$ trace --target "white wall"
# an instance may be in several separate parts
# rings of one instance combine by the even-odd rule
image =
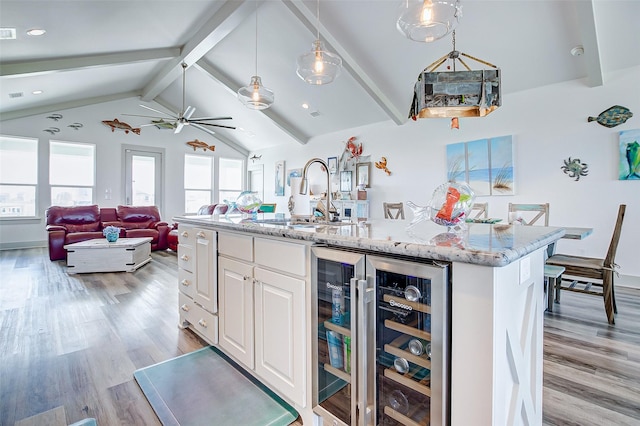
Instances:
[[[138,117],[131,117],[128,121],[122,114],[144,114],[144,110],[138,106],[140,102],[135,97],[86,107],[57,111],[64,117],[57,122],[47,118],[48,113],[25,118],[0,122],[0,131],[3,135],[39,138],[39,179],[40,187],[38,212],[39,218],[35,220],[0,220],[0,247],[4,248],[40,246],[47,240],[44,212],[50,204],[48,181],[48,144],[50,139],[74,142],[96,143],[97,164],[96,169],[96,203],[102,207],[113,207],[124,203],[124,177],[122,145],[158,148],[164,149],[164,186],[164,204],[161,209],[162,218],[171,223],[171,218],[184,213],[184,196],[183,185],[184,153],[195,153],[185,142],[197,139],[216,146],[215,152],[198,150],[196,154],[230,158],[247,158],[233,149],[197,129],[185,127],[179,135],[174,135],[172,130],[160,130],[152,126],[142,128],[140,135],[117,130],[113,133],[101,120],[112,120],[116,117],[131,124],[143,122]],[[43,130],[51,127],[60,128],[60,132],[52,136]],[[77,131],[66,126],[75,122],[83,123],[83,127]],[[105,199],[106,189],[111,189],[111,199]]]
[[[421,205],[427,204],[434,189],[446,180],[445,148],[448,144],[504,135],[513,135],[516,195],[479,197],[478,201],[489,201],[489,216],[506,219],[508,202],[550,203],[550,225],[594,227],[594,233],[583,241],[560,240],[558,252],[597,257],[603,257],[607,251],[619,204],[627,203],[627,210],[616,261],[621,266],[620,274],[640,276],[638,245],[640,238],[640,181],[617,181],[618,147],[618,132],[640,128],[640,68],[636,67],[607,76],[603,87],[589,88],[584,81],[574,81],[504,96],[502,107],[485,118],[460,119],[460,130],[450,130],[448,119],[423,119],[397,126],[391,122],[373,125],[315,138],[307,146],[285,147],[256,152],[265,166],[265,201],[278,203],[277,210],[284,213],[291,188],[282,198],[273,196],[274,162],[285,159],[287,169],[301,168],[310,157],[339,156],[346,140],[353,135],[364,145],[364,155],[370,155],[372,162],[386,156],[391,177],[372,166],[371,179],[372,187],[368,193],[373,218],[382,218],[382,201],[412,201]],[[615,104],[626,106],[636,114],[624,124],[611,129],[586,120]],[[589,174],[578,181],[571,179],[560,170],[567,157],[579,158],[588,165]],[[317,175],[315,183],[324,182],[322,175]]]

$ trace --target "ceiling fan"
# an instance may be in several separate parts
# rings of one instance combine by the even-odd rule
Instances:
[[[189,125],[204,131],[213,135],[214,131],[202,126],[207,126],[232,129],[236,129],[236,127],[212,123],[209,121],[227,120],[231,120],[233,117],[207,117],[191,118],[195,111],[195,107],[189,106],[185,107],[186,86],[185,81],[185,77],[187,64],[182,62],[182,83],[183,87],[182,100],[182,108],[179,114],[165,112],[143,105],[139,105],[144,108],[153,111],[161,116],[140,115],[134,114],[124,114],[122,115],[150,118],[158,120],[162,122],[171,124],[175,128],[174,133],[176,134],[180,133],[183,127]],[[151,123],[140,127],[155,125],[159,123]]]

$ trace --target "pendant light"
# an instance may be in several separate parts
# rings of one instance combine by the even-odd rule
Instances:
[[[397,29],[409,39],[420,42],[431,42],[444,37],[455,29],[462,14],[460,0],[403,0],[398,8]]]
[[[239,101],[248,108],[256,110],[262,110],[270,107],[274,101],[274,92],[263,86],[257,71],[258,43],[258,13],[257,0],[256,2],[256,30],[255,35],[256,43],[255,63],[256,71],[249,84],[239,89],[237,93]]]
[[[319,24],[319,0],[317,0],[317,39],[313,42],[311,51],[298,57],[297,62],[297,75],[307,83],[315,85],[321,85],[330,83],[339,75],[342,64],[341,58],[337,55],[326,50],[324,44],[320,39]]]

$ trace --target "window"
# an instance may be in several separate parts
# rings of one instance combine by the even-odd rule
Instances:
[[[38,140],[34,139],[0,136],[0,217],[4,218],[13,217],[36,217],[36,200],[38,173]]]
[[[209,156],[186,154],[184,160],[184,179],[185,201],[185,213],[196,213],[201,206],[211,204],[212,200],[213,176],[213,157]]]
[[[94,202],[95,182],[95,145],[55,141],[50,141],[50,167],[49,182],[51,186],[51,205],[67,206],[80,205],[89,205]]]
[[[232,159],[220,158],[219,163],[219,195],[218,199],[221,203],[225,199],[229,201],[235,201],[240,193],[242,192],[243,182],[243,160],[237,159]]]

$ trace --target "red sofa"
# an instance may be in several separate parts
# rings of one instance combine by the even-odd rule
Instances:
[[[127,238],[152,237],[151,250],[164,250],[168,248],[168,236],[171,227],[161,219],[157,206],[118,206],[114,208],[99,208],[96,204],[87,206],[52,206],[46,210],[46,230],[48,231],[49,251],[50,260],[66,260],[66,252],[63,245],[104,237],[102,233],[103,228],[110,225],[121,228],[120,237]]]

